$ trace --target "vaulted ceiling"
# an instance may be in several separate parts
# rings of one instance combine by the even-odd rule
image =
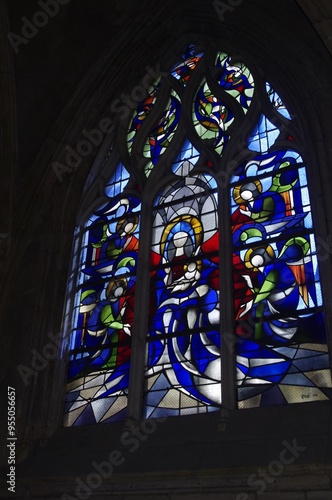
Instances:
[[[63,0],[57,4],[58,8],[52,7],[54,0],[6,0],[7,27],[3,30],[23,38],[9,37],[11,44],[11,58],[14,69],[13,76],[16,95],[18,142],[18,174],[24,174],[33,162],[57,117],[74,92],[78,84],[106,47],[115,43],[118,39],[134,21],[138,28],[143,30],[158,23],[158,14],[164,10],[169,17],[175,2],[168,0],[160,4],[150,0],[127,0],[123,2],[117,0]],[[328,0],[296,0],[328,48],[332,52],[332,3]],[[181,22],[185,22],[186,9],[190,7],[191,2],[184,0],[176,5],[176,15],[181,17]],[[43,26],[43,16],[35,18],[37,12],[44,12],[42,5],[58,11],[47,17]],[[279,20],[282,30],[289,21],[279,10]],[[202,11],[214,9],[212,0],[209,2],[202,1]],[[30,24],[34,19],[42,25],[38,28],[31,28]],[[257,0],[246,0],[247,5],[255,7]],[[278,2],[274,2],[274,13],[278,8]],[[225,17],[230,13],[225,10]]]

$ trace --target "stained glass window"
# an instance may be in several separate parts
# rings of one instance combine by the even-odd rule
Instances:
[[[183,415],[215,411],[225,406],[238,409],[330,399],[332,390],[319,265],[316,248],[308,175],[300,129],[277,91],[257,70],[253,71],[243,58],[191,43],[181,52],[163,75],[151,84],[144,98],[130,114],[126,127],[119,127],[118,138],[112,149],[114,168],[104,188],[103,203],[93,209],[75,241],[80,249],[73,264],[74,290],[72,305],[68,380],[65,407],[65,425],[106,422],[133,417],[130,411],[143,418]],[[133,380],[141,380],[141,393],[132,392]],[[134,350],[145,344],[145,359]]]

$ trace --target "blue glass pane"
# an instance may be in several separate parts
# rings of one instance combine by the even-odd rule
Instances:
[[[190,174],[191,171],[197,162],[199,158],[199,153],[189,141],[186,141],[183,147],[182,147],[179,155],[175,162],[173,163],[172,168],[173,173],[179,176],[184,177]]]
[[[261,116],[257,125],[254,129],[248,140],[248,148],[253,151],[264,153],[268,152],[270,148],[274,145],[280,133],[277,127],[268,120],[266,116],[262,115]]]
[[[114,174],[110,180],[107,184],[105,188],[105,193],[109,198],[113,198],[122,192],[128,183],[129,181],[130,175],[122,163],[117,168]]]
[[[291,120],[291,117],[283,102],[280,97],[277,93],[267,81],[266,86],[266,91],[270,101],[274,108],[284,117],[290,120]]]

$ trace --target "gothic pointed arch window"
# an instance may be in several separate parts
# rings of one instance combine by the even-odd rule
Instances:
[[[331,379],[318,260],[301,132],[281,97],[260,71],[243,57],[220,51],[207,43],[189,43],[174,59],[164,74],[151,83],[145,95],[128,117],[126,127],[119,127],[117,138],[105,160],[112,168],[100,204],[90,212],[84,225],[77,230],[71,280],[73,300],[68,300],[71,322],[68,380],[65,407],[65,426],[120,420],[128,417],[152,418],[209,412],[222,408],[239,409],[322,400],[331,397]]]

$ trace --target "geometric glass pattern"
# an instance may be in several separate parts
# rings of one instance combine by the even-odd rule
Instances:
[[[134,111],[129,111],[125,126],[118,126],[116,139],[107,158],[111,166],[102,201],[94,206],[76,242],[77,255],[73,260],[74,290],[64,424],[68,426],[133,418],[133,408],[143,418],[185,415],[217,411],[227,401],[227,407],[245,409],[262,406],[318,401],[332,398],[332,388],[318,257],[315,240],[307,167],[301,145],[301,130],[278,94],[257,68],[253,74],[245,60],[216,50],[207,41],[204,47],[191,43],[176,57],[167,72],[156,78]],[[140,344],[146,355],[139,358],[135,349]],[[138,379],[142,392],[130,391]]]

